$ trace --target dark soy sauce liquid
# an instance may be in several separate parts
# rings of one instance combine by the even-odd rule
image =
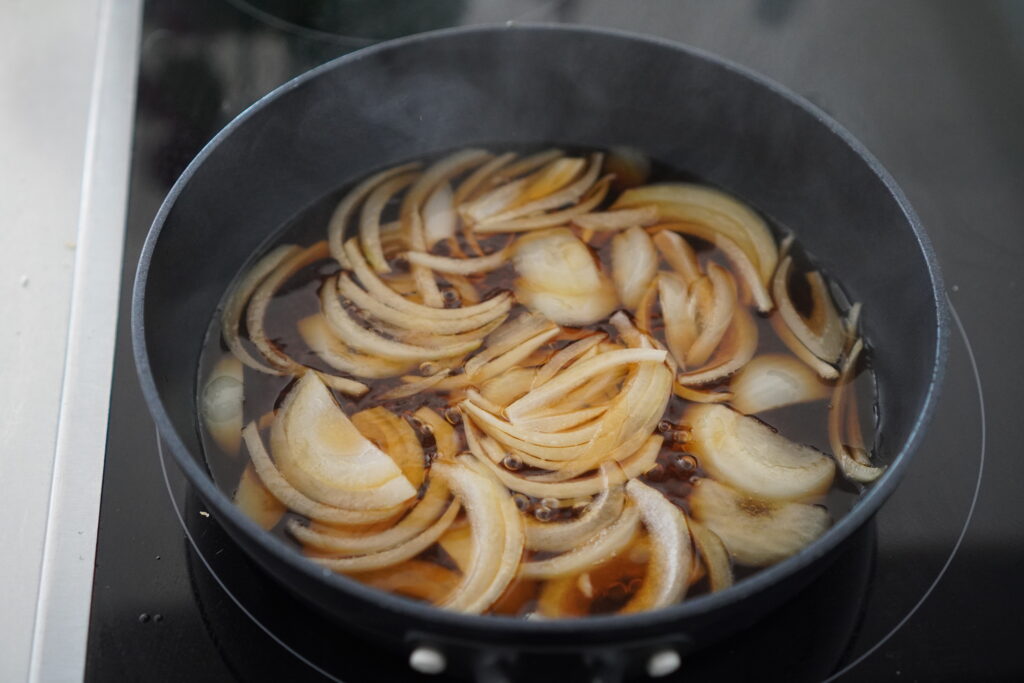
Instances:
[[[268,308],[265,327],[269,337],[297,362],[338,375],[307,348],[297,333],[296,322],[319,311],[318,292],[323,280],[340,270],[336,261],[324,261],[305,268],[283,286]],[[641,477],[689,514],[690,479],[704,476],[699,460],[671,437],[687,402],[673,394],[663,420],[665,442],[656,467]],[[587,611],[592,614],[615,612],[625,604],[643,580],[643,552],[632,549],[594,572],[593,598]],[[828,399],[763,412],[756,416],[792,441],[830,453],[827,429]],[[328,221],[338,201],[352,186],[347,184],[298,213],[264,244],[242,272],[270,249],[284,243],[306,246],[325,239]],[[333,392],[347,415],[381,404],[399,416],[408,416],[425,404],[444,416],[449,405],[447,394],[428,391],[405,399],[382,403],[375,397],[400,383],[397,379],[363,380],[372,390],[358,400]],[[258,419],[275,409],[293,381],[293,377],[269,375],[244,367],[243,425]],[[211,476],[222,490],[233,496],[248,460],[244,445],[237,456],[224,453],[201,425],[200,435]],[[870,346],[866,344],[853,385],[863,430],[870,449],[878,414],[874,379],[870,367]],[[228,352],[221,338],[220,318],[216,315],[208,328],[197,376],[197,406],[212,367]],[[827,508],[834,522],[848,512],[859,496],[860,487],[848,482],[837,472],[833,486],[819,503]],[[535,610],[537,586],[527,581],[509,587],[496,612],[525,615]],[[499,289],[509,289],[515,274],[510,263],[492,273],[471,279],[483,300]],[[758,354],[776,352],[790,354],[765,317],[755,313],[759,333]],[[700,182],[699,178],[655,162],[648,182],[682,181]],[[610,273],[610,235],[598,233],[590,245]],[[796,273],[815,269],[813,257],[802,250],[798,239],[791,249]],[[687,238],[698,250],[702,264],[712,259],[732,270],[724,256],[706,243]],[[454,561],[436,544],[418,557],[455,570]],[[792,295],[797,306],[809,307],[809,298],[801,278],[792,278]],[[573,519],[582,507],[550,508],[550,522]],[[488,254],[506,244],[508,235],[496,235],[478,240]],[[517,504],[528,515],[542,508],[541,501],[516,493]],[[298,548],[302,547],[284,530],[288,517],[302,517],[290,512],[270,531]],[[838,285],[824,273],[842,315],[850,303]],[[428,458],[434,453],[432,436],[417,429]],[[688,596],[708,591],[706,576],[690,586]],[[394,200],[385,211],[381,223],[397,218],[398,202]],[[737,580],[758,571],[738,564],[733,566]],[[618,339],[611,325],[602,323],[588,327],[608,331],[612,340]],[[663,341],[657,310],[652,322],[655,335]],[[778,239],[785,233],[780,226],[765,218]],[[544,348],[554,351],[572,341],[558,341]],[[620,191],[614,188],[604,205],[610,204]],[[524,560],[551,554],[527,552]],[[405,264],[392,262],[395,271],[406,271]],[[446,254],[444,242],[435,247],[435,253]],[[526,309],[515,306],[509,321]],[[493,145],[490,150],[506,151],[509,145]],[[725,388],[726,382],[703,389]],[[248,346],[255,357],[260,357],[254,346]],[[443,292],[447,287],[439,273]],[[243,324],[243,343],[248,345]],[[539,514],[548,515],[547,507]]]

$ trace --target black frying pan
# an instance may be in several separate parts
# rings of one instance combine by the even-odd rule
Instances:
[[[746,625],[786,599],[823,569],[848,537],[876,512],[897,484],[933,410],[945,360],[948,324],[935,257],[914,213],[889,175],[852,137],[821,112],[779,86],[745,70],[679,45],[610,31],[548,26],[445,30],[390,42],[337,59],[282,86],[238,117],[206,146],[177,181],[155,219],[140,261],[133,298],[133,345],[144,393],[169,450],[218,520],[245,551],[292,592],[349,625],[409,651],[427,645],[445,656],[449,671],[523,671],[540,652],[610,678],[642,668],[652,654],[668,649],[681,654]],[[205,331],[228,284],[266,238],[302,209],[371,170],[445,150],[499,141],[517,144],[552,142],[575,146],[629,145],[734,193],[795,232],[809,251],[866,311],[862,329],[871,347],[881,413],[877,457],[889,469],[830,531],[799,554],[719,593],[697,597],[671,608],[630,616],[548,621],[458,615],[385,594],[318,567],[242,515],[209,476],[200,445],[195,404],[197,367]]]

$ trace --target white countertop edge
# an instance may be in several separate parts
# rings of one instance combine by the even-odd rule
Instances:
[[[128,189],[141,19],[141,0],[102,0],[88,121],[67,345],[39,591],[33,631],[29,681],[37,682],[82,680],[84,673],[114,353]]]

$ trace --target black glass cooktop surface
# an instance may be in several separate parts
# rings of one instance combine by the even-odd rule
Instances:
[[[236,114],[275,86],[316,65],[384,38],[453,25],[515,21],[557,21],[614,27],[671,38],[709,50],[774,77],[831,113],[867,145],[902,185],[933,240],[961,326],[954,328],[946,383],[935,420],[900,489],[830,569],[789,604],[735,637],[685,659],[678,680],[1008,680],[1024,678],[1024,664],[1016,651],[1024,599],[1016,583],[1024,558],[1024,522],[1019,510],[1021,420],[1015,418],[1021,362],[1014,343],[1023,330],[1016,264],[1024,251],[1024,126],[1024,8],[1011,2],[811,2],[807,0],[752,0],[734,3],[507,0],[331,0],[299,2],[280,0],[153,0],[145,4],[122,292],[86,674],[88,681],[415,680],[403,659],[345,633],[306,610],[262,575],[226,538],[159,447],[140,393],[131,356],[127,305],[139,249],[164,193],[201,146]]]

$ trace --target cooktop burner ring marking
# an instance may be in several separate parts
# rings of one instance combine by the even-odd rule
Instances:
[[[825,680],[824,683],[829,683],[848,673],[880,648],[890,639],[910,620],[929,597],[941,581],[957,553],[966,535],[975,510],[980,491],[984,469],[987,439],[986,416],[983,388],[973,348],[961,319],[947,292],[946,298],[954,321],[964,344],[974,377],[980,415],[980,454],[977,477],[973,494],[964,523],[950,553],[935,578],[921,597],[890,631],[876,643],[847,665]]]

